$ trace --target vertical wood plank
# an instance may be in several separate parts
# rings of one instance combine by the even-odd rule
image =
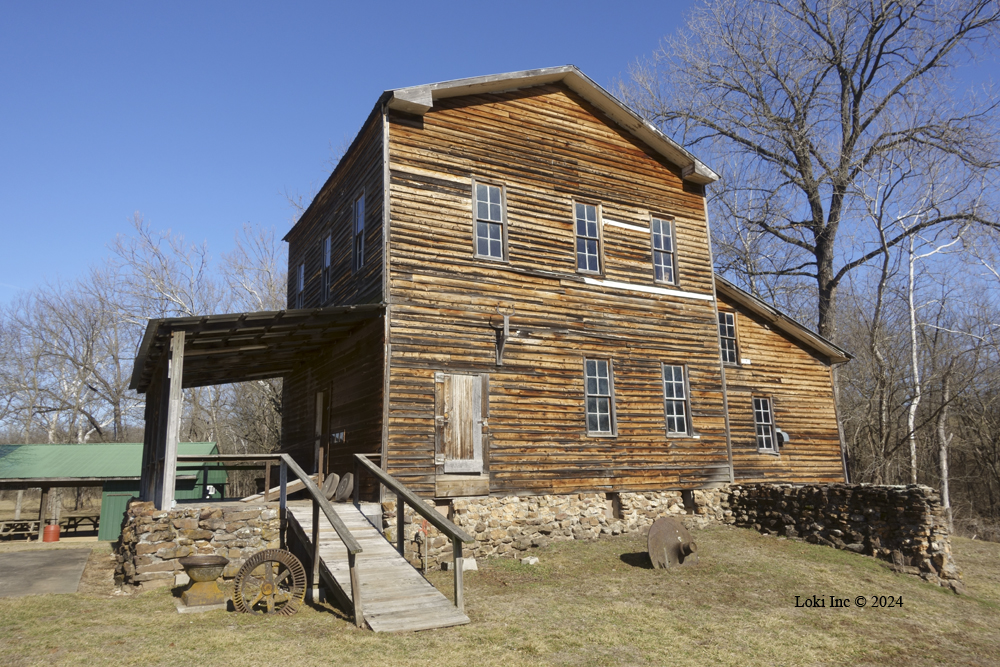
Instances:
[[[364,623],[363,609],[361,595],[361,589],[356,554],[348,553],[348,558],[351,586],[351,594],[354,610],[354,619],[357,627],[362,628]]]
[[[404,538],[405,520],[405,503],[399,495],[397,495],[397,513],[396,520],[397,542],[397,550],[401,556],[405,556],[405,542]]]
[[[271,476],[271,470],[272,464],[270,460],[265,462],[265,474],[264,495],[264,499],[265,503],[270,502]]]
[[[464,560],[461,540],[452,540],[454,567],[454,586],[455,604],[459,611],[464,612],[464,601],[463,578]]]
[[[320,510],[318,501],[314,498],[312,500],[312,542],[313,546],[312,563],[312,599],[314,603],[320,602],[318,592],[319,588],[320,554]]]
[[[282,548],[287,548],[287,466],[286,462],[282,458],[279,468],[279,498],[280,516],[279,520],[280,528],[280,540]]]
[[[176,481],[177,449],[180,430],[180,423],[183,406],[183,370],[186,333],[182,331],[176,331],[171,334],[169,373],[169,399],[166,420],[166,438],[164,450],[162,484],[160,495],[160,504],[156,507],[161,510],[169,510],[173,506]]]

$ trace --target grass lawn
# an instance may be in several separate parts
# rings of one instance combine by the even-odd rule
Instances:
[[[325,606],[307,607],[292,617],[270,618],[219,612],[182,616],[175,611],[169,588],[135,595],[112,595],[107,545],[96,548],[78,594],[0,600],[0,665],[283,665],[503,665],[741,665],[1000,665],[1000,544],[955,539],[956,560],[963,569],[968,592],[961,597],[911,576],[894,574],[873,559],[800,542],[762,536],[745,529],[717,526],[693,532],[699,546],[700,564],[673,570],[649,570],[644,537],[626,536],[590,542],[558,543],[535,552],[542,562],[530,567],[508,559],[479,562],[480,571],[466,574],[466,603],[471,625],[403,635],[379,634],[356,629],[343,613]],[[903,607],[871,608],[871,597],[902,596]],[[795,596],[813,598],[825,599],[827,608],[796,607]],[[450,572],[430,575],[436,586],[451,595]],[[831,595],[851,600],[851,608],[829,608]],[[862,610],[853,603],[861,595],[870,603]]]

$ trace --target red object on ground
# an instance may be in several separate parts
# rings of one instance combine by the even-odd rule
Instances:
[[[55,542],[59,541],[60,533],[60,526],[56,524],[44,526],[42,542]]]

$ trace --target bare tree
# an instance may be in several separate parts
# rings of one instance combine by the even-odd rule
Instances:
[[[725,227],[750,236],[776,240],[784,251],[772,265],[742,265],[743,276],[781,275],[814,282],[818,300],[817,321],[820,334],[834,338],[836,293],[849,274],[913,234],[958,221],[995,225],[975,191],[885,238],[865,237],[857,216],[865,214],[858,201],[868,174],[879,160],[917,150],[958,179],[978,184],[983,177],[994,179],[998,163],[992,126],[998,102],[993,98],[956,100],[951,93],[955,66],[994,45],[1000,21],[1000,6],[993,0],[880,0],[763,0],[749,4],[739,0],[714,0],[691,13],[686,30],[665,41],[653,57],[632,67],[630,82],[619,87],[619,95],[669,133],[710,156],[725,156],[722,187],[715,209],[732,218]]]

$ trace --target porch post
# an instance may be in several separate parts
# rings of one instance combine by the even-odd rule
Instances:
[[[170,510],[174,503],[177,457],[177,447],[183,403],[183,369],[185,342],[185,331],[173,331],[171,336],[169,368],[167,384],[169,395],[166,418],[166,435],[164,451],[162,481],[157,509],[162,510]]]

